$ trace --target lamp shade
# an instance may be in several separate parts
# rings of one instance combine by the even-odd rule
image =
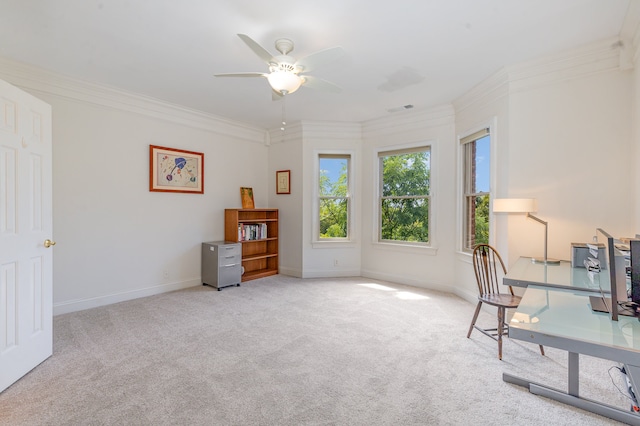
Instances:
[[[493,199],[493,213],[528,213],[537,211],[537,200],[532,198],[504,198],[500,199]]]
[[[274,90],[279,93],[284,94],[289,94],[295,92],[301,85],[303,81],[301,77],[294,73],[289,71],[279,70],[270,73],[267,77],[269,83]]]

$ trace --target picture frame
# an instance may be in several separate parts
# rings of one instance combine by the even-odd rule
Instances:
[[[253,191],[251,187],[242,187],[241,186],[240,191],[242,206],[243,209],[254,209],[255,207],[253,193]]]
[[[149,153],[150,159],[149,186],[149,191],[154,192],[167,192],[190,193],[204,194],[204,153],[185,150],[154,145],[150,145]]]
[[[290,170],[280,170],[276,172],[276,194],[291,194],[290,187]]]

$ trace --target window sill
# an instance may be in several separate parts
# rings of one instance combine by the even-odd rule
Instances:
[[[417,245],[413,244],[390,243],[384,242],[374,242],[372,246],[376,249],[408,253],[415,253],[426,254],[432,256],[436,256],[438,249],[432,246]]]
[[[312,248],[316,249],[337,248],[348,248],[357,247],[357,243],[351,240],[340,241],[336,240],[329,241],[316,241],[312,242]]]
[[[457,260],[467,263],[472,264],[472,253],[463,251],[457,251],[456,254]]]

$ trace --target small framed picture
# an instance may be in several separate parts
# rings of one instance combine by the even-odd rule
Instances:
[[[244,209],[253,209],[255,208],[254,201],[253,192],[252,188],[248,187],[242,187],[240,188],[242,207]]]
[[[185,150],[150,145],[150,177],[149,190],[153,192],[161,192],[204,193],[204,154]]]
[[[290,170],[281,170],[276,172],[276,194],[290,194]]]

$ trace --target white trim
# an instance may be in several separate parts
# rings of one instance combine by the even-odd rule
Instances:
[[[499,70],[452,102],[457,114],[471,107],[499,99],[518,92],[600,73],[620,70],[621,56],[629,53],[623,52],[624,42],[620,47],[619,38],[613,37],[567,51],[541,57],[534,60],[510,65]]]
[[[456,175],[456,191],[457,195],[456,200],[456,251],[461,254],[470,254],[464,250],[463,243],[464,232],[463,231],[463,223],[465,219],[464,210],[464,172],[465,168],[464,159],[464,145],[463,140],[470,135],[480,132],[483,129],[489,129],[490,143],[490,177],[489,184],[490,204],[492,199],[496,197],[495,191],[497,178],[497,160],[498,132],[497,117],[494,116],[488,120],[469,128],[464,132],[457,135],[456,155],[458,167]],[[489,243],[494,245],[495,239],[495,222],[494,215],[489,211]]]
[[[79,299],[62,302],[63,303],[54,304],[53,309],[54,316],[77,311],[98,307],[149,296],[202,285],[200,278],[173,283],[158,285],[130,291],[119,292],[101,296],[84,299]]]
[[[265,130],[253,126],[216,116],[212,114],[188,108],[175,104],[111,87],[96,84],[69,77],[29,65],[13,61],[0,57],[0,78],[5,80],[29,92],[57,97],[63,99],[68,99],[89,105],[95,105],[128,112],[211,132],[261,144],[265,144]]]
[[[429,289],[451,294],[452,290],[455,286],[439,283],[427,282],[407,276],[396,274],[388,274],[377,271],[366,270],[362,270],[361,275],[363,277],[400,284],[412,286],[418,288]],[[474,299],[477,301],[477,294]]]
[[[434,254],[437,250],[437,237],[435,224],[437,220],[437,208],[433,207],[437,205],[437,154],[436,141],[432,139],[394,145],[381,146],[373,148],[373,172],[372,176],[375,176],[377,182],[373,189],[372,200],[372,245],[380,247],[405,247],[409,246],[415,249],[419,248],[423,250],[427,248],[432,249]],[[379,241],[380,230],[379,228],[380,216],[379,206],[378,204],[380,196],[380,182],[381,176],[379,156],[381,152],[401,151],[405,149],[423,148],[428,146],[430,153],[430,167],[429,222],[429,243],[425,244],[407,244],[403,242]]]
[[[357,194],[355,194],[357,169],[356,164],[356,150],[317,149],[313,151],[314,170],[313,185],[313,199],[312,203],[311,234],[312,241],[311,242],[313,248],[343,247],[354,246],[357,239],[357,229],[354,224],[355,206]],[[349,200],[348,219],[348,236],[343,240],[334,239],[324,240],[319,239],[319,218],[318,214],[319,210],[319,160],[321,155],[330,155],[349,156],[348,184],[349,188],[348,196]]]
[[[412,244],[401,242],[395,243],[386,241],[382,242],[377,242],[377,241],[373,243],[372,248],[375,249],[384,250],[388,252],[392,251],[404,253],[408,253],[421,255],[436,256],[438,251],[438,247],[429,246],[422,244]]]
[[[337,270],[329,270],[325,268],[319,269],[315,269],[305,268],[302,278],[318,278],[341,277],[357,277],[362,275],[359,269]]]

